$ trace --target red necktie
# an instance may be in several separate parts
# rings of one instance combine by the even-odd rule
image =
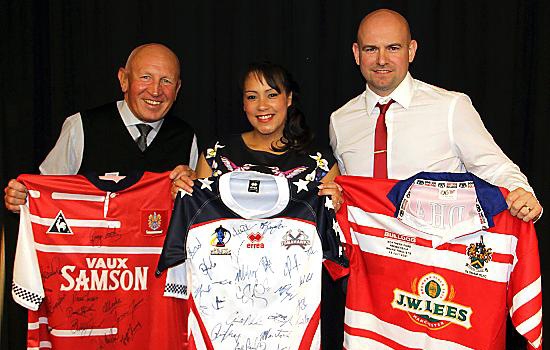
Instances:
[[[380,108],[380,114],[377,121],[375,132],[374,160],[374,164],[373,175],[374,178],[388,178],[387,165],[387,130],[385,122],[385,116],[386,112],[391,104],[396,101],[391,99],[389,102],[383,105],[377,103],[376,107]]]

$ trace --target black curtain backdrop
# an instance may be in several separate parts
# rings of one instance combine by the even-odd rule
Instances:
[[[238,88],[238,77],[249,61],[267,59],[283,64],[292,72],[302,88],[302,107],[320,142],[327,142],[329,114],[364,89],[364,83],[353,59],[351,48],[359,21],[368,12],[383,7],[395,9],[409,19],[413,36],[420,44],[411,70],[413,77],[450,90],[465,92],[471,97],[487,128],[508,156],[527,174],[542,204],[550,208],[549,186],[545,182],[550,175],[548,156],[549,152],[550,80],[550,3],[543,1],[512,0],[506,1],[386,1],[348,0],[210,1],[35,1],[1,0],[0,5],[1,90],[0,121],[0,183],[3,188],[8,180],[24,172],[34,173],[58,137],[63,120],[74,112],[122,98],[115,75],[133,47],[148,42],[161,42],[172,48],[182,61],[182,87],[174,110],[194,127],[201,141],[222,133],[244,131],[247,125]],[[2,325],[1,349],[23,349],[26,324],[25,312],[12,303],[10,293],[12,263],[16,240],[17,216],[3,211],[2,222],[6,227],[7,298]],[[539,234],[543,275],[549,263],[545,250],[550,240],[548,211],[536,226]],[[517,349],[516,340],[512,340],[508,348]],[[491,298],[479,291],[479,298]]]

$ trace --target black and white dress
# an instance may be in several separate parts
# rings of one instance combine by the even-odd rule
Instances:
[[[212,143],[203,151],[207,162],[211,168],[214,178],[225,173],[237,170],[244,171],[250,170],[284,177],[292,181],[302,179],[306,181],[320,181],[330,170],[335,163],[335,159],[330,149],[311,149],[303,152],[289,151],[282,154],[275,154],[268,152],[250,149],[245,143],[240,134],[220,138]]]

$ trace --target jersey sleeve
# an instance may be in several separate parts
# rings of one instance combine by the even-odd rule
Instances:
[[[44,300],[45,294],[42,282],[38,260],[36,252],[29,208],[25,205],[21,205],[19,231],[15,257],[12,290],[12,295],[15,301],[22,306],[28,309],[36,311]]]
[[[175,200],[168,230],[156,270],[156,275],[158,276],[164,271],[170,267],[177,265],[185,261],[187,257],[186,250],[186,243],[191,215],[190,211],[190,205],[187,204],[186,198],[191,196],[185,192],[180,190]]]
[[[542,293],[538,244],[535,231],[532,223],[526,223],[519,221],[518,229],[521,234],[518,240],[517,253],[517,257],[511,274],[507,297],[509,310],[513,325],[519,333],[525,337],[529,344],[529,349],[542,349]]]
[[[351,242],[352,242],[349,227],[346,220],[347,216],[347,208],[345,203],[343,203],[338,212],[334,215],[332,224],[335,236],[337,235],[340,246],[340,254],[345,260],[345,264],[338,264],[333,261],[327,260],[324,261],[324,265],[332,278],[336,280],[349,275],[349,260],[352,249]]]
[[[339,278],[335,276],[343,274],[340,272],[346,270],[349,264],[343,249],[341,238],[342,240],[341,230],[337,221],[332,201],[329,196],[323,196],[318,198],[319,202],[317,213],[317,227],[322,241],[324,265],[329,273],[334,279]]]
[[[169,268],[168,268],[167,272],[164,296],[177,298],[182,299],[188,299],[189,295],[189,291],[188,287],[190,284],[187,277],[187,260],[177,265]]]
[[[49,326],[48,321],[48,316],[46,310],[45,303],[36,311],[28,310],[28,320],[27,343],[27,349],[52,349]]]

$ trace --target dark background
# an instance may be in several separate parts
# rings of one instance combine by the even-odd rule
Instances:
[[[550,3],[543,1],[510,0],[506,1],[294,1],[288,0],[266,1],[34,1],[0,0],[0,97],[0,186],[4,187],[8,180],[23,172],[37,172],[37,167],[54,144],[64,119],[75,112],[121,98],[116,73],[134,47],[146,42],[161,42],[172,48],[182,61],[182,87],[174,110],[193,126],[201,140],[222,133],[243,131],[247,124],[242,110],[238,84],[240,73],[249,61],[267,59],[283,64],[292,72],[302,88],[302,107],[319,140],[326,141],[330,113],[364,89],[364,83],[353,59],[351,48],[359,21],[371,10],[382,7],[396,9],[409,20],[413,36],[420,44],[411,70],[413,77],[447,89],[464,92],[469,95],[488,129],[505,152],[527,175],[542,204],[550,203],[549,186],[544,184],[549,175],[550,52]],[[3,212],[1,217],[6,229],[7,300],[2,325],[1,349],[22,349],[26,325],[25,313],[13,305],[10,294],[11,268],[16,237],[16,215]],[[536,226],[539,235],[543,275],[548,264],[545,250],[549,241],[548,212]],[[508,348],[517,349],[514,339]],[[480,291],[479,298],[491,298]]]

